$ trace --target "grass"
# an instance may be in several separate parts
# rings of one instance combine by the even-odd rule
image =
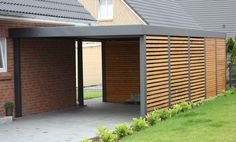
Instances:
[[[146,129],[140,132],[138,132],[131,136],[129,136],[120,141],[125,142],[235,142],[236,140],[236,95],[232,95],[230,96],[223,96],[218,98],[213,101],[210,101],[198,107],[193,109],[188,112],[180,114],[166,121],[161,122],[161,123],[154,126]]]
[[[102,91],[85,91],[84,94],[84,99],[87,100],[95,98],[102,97]]]

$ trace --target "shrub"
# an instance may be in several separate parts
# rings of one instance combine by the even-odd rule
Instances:
[[[166,109],[161,110],[159,112],[159,116],[161,120],[165,120],[171,117],[170,111]]]
[[[148,125],[146,121],[144,120],[146,119],[144,119],[140,117],[141,118],[133,118],[132,124],[131,124],[133,129],[136,131],[139,131],[148,127]]]
[[[85,139],[80,142],[94,142],[91,140]]]
[[[129,125],[127,124],[129,123],[123,123],[125,124],[121,124],[115,127],[115,133],[118,137],[119,139],[132,134],[133,133],[132,130],[131,130]]]
[[[170,111],[171,117],[175,116],[176,115],[182,111],[182,108],[180,104],[175,104],[177,105],[174,105]]]
[[[156,124],[160,121],[160,118],[157,110],[152,112],[148,114],[147,113],[146,119],[149,125],[152,126]]]
[[[192,108],[191,104],[187,102],[184,102],[180,104],[181,112],[185,112],[191,109]]]
[[[98,128],[97,136],[101,139],[102,142],[113,142],[117,140],[117,135],[112,133],[112,132],[107,129],[108,128],[100,127],[102,128]]]
[[[235,94],[236,92],[235,88],[230,88],[232,89],[229,89],[223,92],[222,95],[226,95],[226,96]]]
[[[13,109],[14,108],[14,104],[11,102],[7,102],[4,104],[4,108],[7,109]]]

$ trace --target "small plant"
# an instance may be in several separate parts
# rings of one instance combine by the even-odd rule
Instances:
[[[129,125],[127,124],[129,123],[123,123],[125,124],[121,124],[115,127],[115,132],[114,130],[115,133],[118,137],[120,139],[124,137],[132,134],[133,133],[132,130],[131,130]]]
[[[222,94],[222,95],[226,95],[226,96],[235,94],[236,92],[235,88],[230,88],[232,89],[225,90]]]
[[[144,120],[146,119],[144,119],[140,117],[141,118],[133,118],[132,125],[131,123],[132,128],[136,131],[139,131],[144,129],[148,127],[148,125],[146,121]]]
[[[161,120],[165,120],[171,117],[170,111],[166,109],[163,109],[159,111],[159,116]]]
[[[13,116],[13,112],[14,104],[11,102],[6,102],[4,105],[5,110],[6,114],[6,116]]]
[[[101,127],[99,128],[98,129],[97,135],[101,140],[103,142],[113,142],[117,140],[117,135],[110,131],[106,128],[102,127]]]
[[[170,111],[171,115],[171,117],[175,116],[176,115],[181,112],[182,112],[182,108],[180,104],[175,104]]]
[[[14,104],[11,102],[7,102],[4,104],[4,108],[7,109],[13,109],[14,108]]]
[[[91,140],[85,139],[80,142],[94,142]]]
[[[181,112],[185,112],[191,109],[192,107],[192,105],[191,104],[187,102],[184,102],[180,104],[181,110]]]
[[[148,114],[147,113],[146,119],[149,125],[152,126],[156,124],[160,121],[160,119],[159,115],[157,111],[154,111],[152,112]]]

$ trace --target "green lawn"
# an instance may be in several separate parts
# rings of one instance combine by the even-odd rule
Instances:
[[[102,97],[102,91],[85,91],[84,94],[84,99],[86,100],[95,98]]]
[[[122,142],[236,142],[236,95],[232,95],[230,96],[224,96],[220,97],[213,101],[208,102],[188,112],[179,115],[175,117],[154,126],[143,131],[137,133],[122,140]]]

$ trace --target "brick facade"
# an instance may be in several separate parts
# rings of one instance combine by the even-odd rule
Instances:
[[[75,75],[74,42],[71,40],[67,40],[53,39],[47,40],[43,39],[33,40],[26,39],[22,41],[22,46],[21,50],[22,54],[22,95],[23,111],[23,115],[28,115],[34,113],[44,112],[51,111],[75,105]],[[0,37],[7,37],[7,55],[8,69],[7,73],[0,73],[0,117],[5,115],[4,107],[3,106],[6,101],[10,101],[14,102],[14,74],[13,51],[13,43],[12,39],[8,38],[8,29],[11,28],[34,27],[48,27],[59,26],[54,24],[36,23],[25,22],[15,21],[6,21],[0,20]],[[47,80],[43,80],[43,78],[47,78]],[[35,43],[41,43],[40,45]],[[44,42],[42,45],[42,41]]]

